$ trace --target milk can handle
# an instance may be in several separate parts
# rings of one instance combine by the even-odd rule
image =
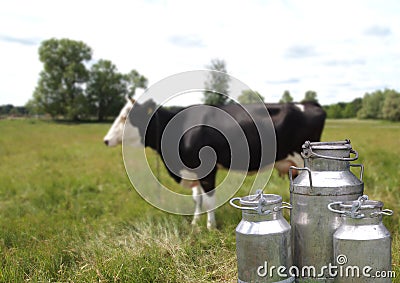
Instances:
[[[328,205],[328,209],[333,212],[346,215],[356,219],[364,218],[366,216],[363,214],[358,212],[358,210],[361,205],[361,201],[364,197],[365,196],[361,196],[358,200],[359,200],[358,203],[356,201],[355,205],[352,206],[352,210],[350,211],[343,211],[332,208],[332,205],[342,204],[344,202],[339,201],[337,202],[333,202],[329,204]]]
[[[230,203],[232,206],[241,210],[250,210],[258,212],[258,214],[263,215],[267,215],[273,212],[270,210],[263,210],[262,203],[262,198],[259,202],[257,207],[251,207],[239,206],[233,203],[235,202],[233,201],[240,200],[242,199],[239,197],[235,197],[230,200]]]
[[[274,207],[274,209],[273,209],[275,212],[285,208],[290,209],[292,209],[292,205],[289,203],[282,201],[282,203],[283,205],[279,207]]]
[[[241,200],[241,198],[239,197],[235,197],[231,199],[229,203],[230,203],[230,205],[238,209],[245,210],[250,210],[257,211],[257,208],[255,207],[247,207],[239,206],[234,203],[234,201]]]
[[[341,214],[345,214],[347,212],[339,210],[332,208],[333,204],[334,205],[342,204],[344,202],[338,201],[337,202],[333,202],[328,204],[328,209],[332,212]]]
[[[293,166],[290,166],[289,169],[289,175],[290,185],[292,188],[293,184],[292,171],[293,169],[298,170],[303,170],[307,171],[309,176],[310,188],[312,188],[312,179],[311,170],[308,168],[307,167],[301,168]]]
[[[326,159],[344,161],[353,161],[358,159],[358,153],[356,150],[352,149],[350,149],[350,153],[355,154],[355,156],[353,157],[341,157],[327,156],[323,155],[313,152],[311,147],[307,147],[301,154],[303,158],[309,158],[313,156],[316,157]]]
[[[360,172],[360,176],[359,180],[362,181],[363,181],[364,168],[363,164],[350,164],[351,167],[359,167],[361,168]]]
[[[328,205],[328,209],[333,212],[346,215],[356,219],[364,218],[366,216],[363,214],[358,212],[357,209],[359,208],[360,202],[359,205],[353,208],[351,212],[347,211],[345,211],[337,210],[331,207],[334,205],[342,204],[344,202],[339,201],[337,202],[333,202],[329,204]]]
[[[341,214],[345,214],[351,216],[351,213],[352,212],[337,210],[331,207],[334,205],[342,204],[344,202],[339,201],[337,202],[333,202],[329,204],[328,205],[328,209],[333,212]],[[373,211],[370,215],[370,217],[375,217],[379,215],[393,216],[393,211],[389,209],[383,209],[382,211],[374,212]],[[351,217],[355,218],[364,218],[365,216],[364,214],[361,214],[357,215]]]

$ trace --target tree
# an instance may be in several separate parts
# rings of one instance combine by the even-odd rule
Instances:
[[[10,112],[14,107],[12,104],[9,104],[5,105],[1,105],[0,108],[0,115],[8,115]]]
[[[382,115],[384,119],[387,119],[393,121],[400,121],[400,93],[399,93],[394,90],[385,90],[385,98],[382,109]]]
[[[28,115],[28,109],[24,106],[15,106],[11,104],[6,104],[8,105],[0,105],[0,116],[23,116]]]
[[[343,111],[346,105],[346,103],[341,102],[334,104],[328,106],[330,107],[325,108],[327,115],[328,118],[338,119],[343,118]]]
[[[313,102],[318,103],[317,94],[315,91],[310,90],[306,92],[305,95],[304,99],[300,102]]]
[[[285,90],[283,94],[281,100],[280,98],[279,103],[288,103],[293,102],[293,97],[291,96],[289,91],[287,90]]]
[[[91,67],[89,79],[86,90],[88,106],[90,114],[97,116],[98,121],[103,121],[106,116],[115,114],[120,110],[124,103],[124,95],[128,92],[124,76],[118,72],[116,66],[111,61],[105,60],[100,60]]]
[[[80,113],[85,111],[83,103],[85,99],[83,91],[83,86],[86,82],[89,75],[84,63],[91,59],[92,52],[91,48],[81,41],[76,41],[68,39],[62,39],[58,40],[53,38],[42,42],[39,51],[39,58],[45,68],[40,72],[40,76],[38,84],[33,94],[34,102],[40,109],[54,117],[58,115],[61,115],[71,119],[78,119]]]
[[[40,107],[38,107],[37,102],[36,104],[34,98],[31,98],[25,105],[25,107],[27,110],[28,115],[44,115],[43,109],[40,109]]]
[[[362,119],[378,119],[382,118],[382,109],[385,97],[384,93],[380,90],[379,90],[372,93],[366,93],[363,98],[362,102],[362,106],[360,110],[358,111],[357,116]]]
[[[362,98],[356,98],[351,102],[346,104],[345,108],[344,108],[342,113],[343,118],[353,118],[357,116],[357,112],[361,109],[362,105]]]
[[[238,98],[238,102],[241,104],[246,104],[259,103],[264,101],[264,97],[256,91],[248,90],[244,90],[240,96]]]
[[[206,67],[211,70],[220,71],[218,72],[211,72],[208,79],[205,83],[204,102],[205,104],[214,105],[221,105],[226,104],[228,99],[229,85],[230,79],[227,73],[226,68],[226,64],[224,60],[217,59],[213,59],[210,65]]]
[[[140,75],[138,71],[134,70],[133,70],[126,75],[125,76],[125,81],[127,82],[128,86],[128,93],[130,96],[134,96],[136,88],[147,88],[148,81],[147,78],[142,75]]]

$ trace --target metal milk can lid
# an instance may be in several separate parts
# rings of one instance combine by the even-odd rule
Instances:
[[[314,142],[306,141],[302,146],[303,150],[301,154],[304,159],[313,158],[319,158],[335,160],[346,161],[353,161],[358,159],[358,152],[352,148],[350,140],[348,139],[343,141],[321,142]],[[347,156],[342,156],[343,153],[348,154],[350,153],[356,155],[353,157]],[[338,152],[344,152],[341,154]],[[336,151],[339,153],[334,153]]]
[[[293,207],[288,203],[282,201],[282,197],[280,195],[272,194],[265,194],[260,190],[256,190],[256,194],[243,197],[236,197],[231,199],[230,204],[234,207],[243,210],[250,210],[258,212],[258,214],[262,215],[266,215],[281,210],[282,208],[286,208],[290,209]],[[240,206],[236,205],[234,202],[239,200]]]
[[[333,212],[338,213],[344,216],[350,217],[355,219],[368,218],[376,217],[380,215],[392,215],[393,211],[389,209],[383,209],[383,202],[374,200],[369,200],[368,195],[362,195],[358,199],[354,201],[336,202],[331,203],[328,205],[328,209]],[[333,208],[334,205],[338,206],[338,209]]]

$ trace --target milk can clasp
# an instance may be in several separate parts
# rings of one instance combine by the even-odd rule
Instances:
[[[375,217],[380,215],[391,216],[393,215],[393,211],[389,209],[383,209],[383,210],[378,212],[374,212],[370,214],[371,217]]]

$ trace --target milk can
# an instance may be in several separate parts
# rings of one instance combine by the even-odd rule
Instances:
[[[281,210],[284,208],[291,208],[290,204],[283,202],[281,196],[273,194],[263,194],[261,190],[254,195],[250,195],[242,198],[237,197],[230,200],[230,204],[234,207],[242,210],[242,219],[236,229],[236,245],[238,272],[238,282],[242,283],[247,282],[294,282],[294,277],[288,276],[288,270],[291,264],[290,226],[283,216]],[[240,201],[240,206],[233,202]]]
[[[302,154],[305,164],[304,168],[291,167],[289,171],[290,183],[290,201],[293,207],[290,220],[291,226],[293,254],[293,264],[300,270],[297,282],[331,282],[333,279],[323,267],[334,263],[332,244],[333,234],[340,224],[340,216],[330,212],[327,208],[328,204],[335,201],[348,201],[355,200],[363,194],[364,185],[362,180],[363,170],[363,165],[350,163],[358,158],[358,153],[353,149],[349,140],[332,142],[306,142],[303,146]],[[350,170],[351,166],[360,168],[360,177],[356,177]],[[296,170],[300,173],[293,181],[292,176],[292,170]],[[306,269],[311,265],[312,269]]]
[[[329,210],[341,215],[341,225],[334,234],[333,239],[333,254],[338,267],[335,282],[361,282],[365,283],[372,282],[391,282],[391,239],[390,234],[382,222],[382,215],[393,215],[392,211],[388,209],[383,209],[383,203],[380,201],[369,200],[364,196],[355,201],[335,202],[328,205]]]

